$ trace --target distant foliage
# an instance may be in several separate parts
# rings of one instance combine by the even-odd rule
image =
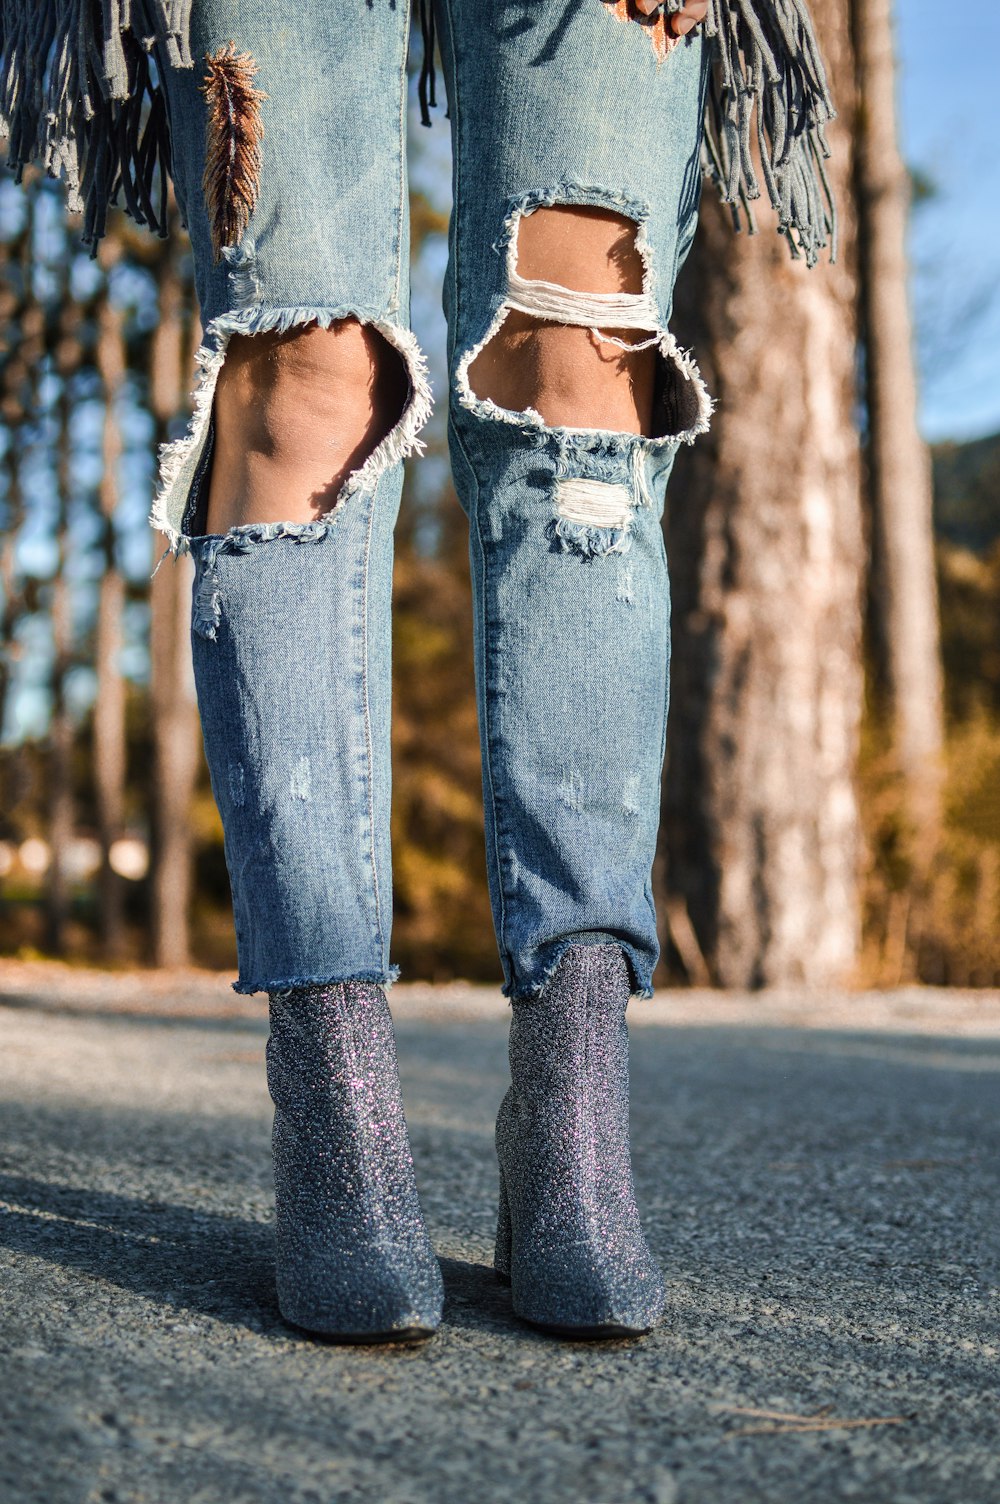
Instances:
[[[1000,538],[1000,433],[979,440],[962,444],[939,443],[933,450],[935,493],[935,525],[938,535],[950,542],[981,555]]]
[[[917,876],[911,854],[920,848],[920,832],[907,829],[899,769],[894,765],[883,721],[869,704],[861,761],[861,805],[866,834],[865,913],[863,976],[869,983],[891,986],[907,981],[966,986],[1000,986],[1000,541],[982,557],[943,542],[938,546],[938,575],[946,697],[946,778],[942,829],[933,850],[927,854],[925,875]]]

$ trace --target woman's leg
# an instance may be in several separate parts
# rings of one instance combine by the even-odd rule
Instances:
[[[213,789],[222,817],[235,914],[240,992],[268,991],[272,1007],[267,1076],[274,1099],[279,1303],[294,1323],[347,1338],[430,1331],[440,1315],[440,1274],[420,1219],[398,1093],[391,1025],[380,985],[390,980],[390,605],[393,531],[406,455],[430,405],[423,363],[408,327],[405,113],[407,8],[290,3],[249,7],[232,0],[200,0],[192,21],[193,74],[166,69],[176,191],[192,237],[205,337],[202,378],[191,432],[163,454],[164,484],[152,517],[177,551],[191,549],[196,564],[192,636],[197,693]]]
[[[698,32],[660,60],[643,26],[619,20],[606,0],[494,4],[492,0],[442,0],[444,49],[455,152],[455,198],[447,295],[452,365],[451,446],[458,491],[470,517],[490,879],[507,991],[516,998],[537,992],[573,939],[614,940],[627,952],[637,992],[648,993],[658,948],[650,876],[656,840],[668,689],[668,581],[660,525],[666,481],[677,447],[707,427],[710,404],[699,377],[667,332],[676,270],[693,237],[698,197],[703,64]]]
[[[660,525],[666,482],[677,447],[706,428],[711,405],[695,369],[667,332],[675,274],[694,234],[705,67],[697,33],[660,58],[647,28],[621,17],[626,7],[588,0],[568,8],[553,1],[440,0],[455,155],[455,203],[447,290],[452,372],[451,445],[457,488],[470,519],[477,663],[490,881],[506,987],[516,1006],[511,1052],[513,1087],[498,1124],[498,1146],[512,1224],[502,1216],[497,1268],[513,1274],[516,1310],[567,1329],[639,1329],[654,1320],[663,1294],[635,1218],[627,1151],[624,1009],[630,989],[648,996],[658,948],[651,886],[668,697],[668,580]]]

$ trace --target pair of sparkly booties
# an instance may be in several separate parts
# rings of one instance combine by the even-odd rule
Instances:
[[[401,1100],[392,1023],[383,991],[375,984],[349,983],[272,992],[267,1060],[269,1089],[275,1105],[273,1144],[277,1224],[278,1306],[287,1321],[313,1333],[346,1342],[413,1341],[430,1336],[440,1322],[443,1292],[440,1270],[421,1215]],[[621,1336],[647,1331],[663,1314],[664,1286],[640,1228],[629,1159],[627,1034],[628,968],[618,946],[570,947],[540,996],[513,1004],[510,1050],[512,1084],[496,1122],[501,1191],[495,1266],[499,1277],[511,1283],[514,1313],[538,1326],[572,1337]]]

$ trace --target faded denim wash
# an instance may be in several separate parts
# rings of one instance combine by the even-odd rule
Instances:
[[[444,300],[449,332],[451,454],[456,487],[470,524],[476,668],[491,897],[508,995],[537,993],[569,945],[618,943],[629,957],[634,991],[648,996],[658,948],[651,886],[668,699],[669,590],[660,519],[675,451],[706,428],[712,406],[694,365],[668,332],[674,280],[695,232],[706,65],[697,31],[659,62],[642,27],[618,20],[605,0],[441,0],[438,19],[454,149],[454,203]],[[405,456],[417,450],[430,399],[424,364],[408,326],[408,241],[405,136],[407,5],[386,0],[308,0],[251,7],[233,0],[195,0],[192,72],[166,71],[177,192],[192,235],[206,339],[191,432],[166,451],[153,521],[196,565],[192,636],[197,689],[212,783],[223,821],[239,951],[239,992],[354,979],[390,981],[390,608],[393,534]],[[330,512],[315,523],[246,525],[221,536],[194,533],[212,457],[211,400],[230,336],[350,316],[375,325],[406,361],[410,395],[399,423],[347,483]],[[512,307],[566,324],[633,330],[659,347],[662,438],[547,426],[535,411],[508,412],[472,393],[467,370]],[[214,264],[202,191],[206,116],[198,61],[232,41],[255,60],[264,128],[259,196],[243,239]],[[517,226],[536,207],[560,204],[604,205],[633,220],[646,274],[641,295],[585,295],[517,275]]]

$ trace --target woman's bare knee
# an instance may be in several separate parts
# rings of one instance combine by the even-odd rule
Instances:
[[[215,533],[246,522],[309,521],[329,510],[350,472],[358,468],[398,421],[406,401],[408,382],[402,359],[377,330],[350,317],[325,329],[315,324],[284,331],[232,337],[216,388],[214,408],[216,443],[210,488],[208,528]]]
[[[556,322],[512,309],[496,334],[470,365],[469,380],[473,393],[511,411],[533,408],[550,425],[597,428],[651,434],[657,352],[651,348],[632,352],[595,335],[590,328]],[[644,268],[636,242],[636,222],[604,208],[564,205],[538,209],[519,220],[516,271],[527,281],[552,281],[552,267],[559,267],[558,286],[583,293],[642,293]],[[633,330],[606,330],[626,343],[647,343],[644,334]]]

